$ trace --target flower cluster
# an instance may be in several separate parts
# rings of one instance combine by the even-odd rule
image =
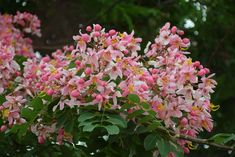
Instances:
[[[21,72],[20,66],[15,60],[16,55],[22,55],[25,57],[35,57],[32,46],[32,39],[24,37],[24,33],[28,33],[35,34],[40,36],[40,32],[39,25],[40,27],[40,22],[37,17],[28,13],[21,13],[17,12],[17,15],[14,16],[6,14],[2,15],[0,13],[0,94],[6,93],[14,89],[16,84],[21,81]],[[2,115],[4,125],[2,125],[0,130],[3,131],[7,129],[7,123],[10,128],[14,124],[20,124],[26,121],[20,117],[20,112],[26,101],[24,98],[25,94],[22,94],[16,91],[16,92],[10,94],[6,96],[6,102],[1,105],[0,108]]]
[[[32,40],[29,38],[25,38],[24,36],[24,32],[23,34],[21,28],[22,30],[23,29],[25,33],[30,33],[35,34],[39,36],[40,34],[40,22],[37,17],[28,13],[21,13],[17,12],[17,15],[14,16],[6,14],[2,15],[0,13],[0,67],[1,71],[0,76],[0,94],[3,92],[5,88],[7,88],[11,87],[11,86],[13,82],[12,82],[16,77],[20,75],[20,67],[14,59],[15,55],[22,55],[26,57],[34,57],[34,55],[32,45]],[[16,28],[20,25],[21,29]]]
[[[98,105],[99,109],[106,104],[112,104],[110,108],[120,108],[120,103],[116,102],[119,97],[124,97],[130,93],[135,93],[147,98],[142,89],[146,91],[147,85],[142,84],[138,84],[138,80],[147,78],[147,69],[142,66],[140,62],[138,62],[137,52],[140,48],[139,44],[142,40],[139,38],[134,38],[133,33],[129,34],[125,33],[121,34],[113,30],[112,30],[107,33],[102,29],[100,25],[94,25],[93,30],[89,26],[87,29],[90,34],[87,33],[74,36],[75,41],[78,43],[76,49],[72,46],[63,51],[59,50],[52,54],[53,58],[45,57],[37,64],[37,60],[30,60],[25,63],[24,86],[31,90],[35,94],[39,93],[43,91],[53,97],[61,97],[59,104],[53,108],[59,107],[62,111],[65,105],[72,107],[74,105]],[[87,100],[85,99],[91,95],[91,99]]]
[[[17,13],[13,18],[13,23],[18,25],[23,31],[25,33],[26,33],[38,36],[40,37],[41,36],[40,27],[41,24],[40,21],[37,16],[31,14],[26,12],[22,13],[18,12]]]
[[[117,110],[121,108],[124,102],[129,102],[126,98],[128,94],[136,94],[142,102],[147,102],[156,113],[156,118],[162,120],[167,128],[173,130],[177,133],[196,137],[198,133],[204,129],[210,132],[213,126],[210,112],[218,107],[210,103],[210,95],[215,87],[216,83],[212,78],[213,74],[209,76],[210,71],[202,66],[199,61],[194,61],[185,55],[190,53],[186,51],[190,45],[189,39],[180,37],[185,33],[174,26],[171,29],[169,22],[160,29],[160,33],[155,39],[153,44],[149,43],[145,49],[143,57],[139,55],[141,38],[134,38],[134,32],[129,34],[125,32],[121,33],[114,30],[107,31],[98,24],[92,26],[88,26],[85,33],[80,32],[80,34],[73,37],[77,46],[67,46],[62,50],[58,50],[52,54],[52,57],[47,56],[40,59],[33,57],[24,62],[23,76],[18,88],[24,88],[28,96],[35,97],[43,93],[52,97],[52,99],[59,99],[59,102],[53,107],[53,111],[62,110],[67,107],[94,105],[100,110],[103,108],[115,109]],[[38,137],[39,143],[43,143],[48,136],[52,133],[58,131],[58,140],[60,144],[65,132],[62,128],[55,128],[54,121],[51,125],[35,124],[31,129]],[[18,111],[26,99],[18,98],[15,104],[10,96],[9,99],[4,105],[13,108]],[[21,26],[25,26],[24,20],[32,17],[27,14],[15,16],[14,21]],[[18,114],[13,116],[7,114],[9,125],[13,124],[12,119],[16,121],[23,121]],[[186,152],[190,152],[186,146],[190,142],[183,140],[178,140]],[[36,21],[35,25],[29,24],[31,32],[36,32],[39,25]],[[132,111],[140,109],[139,106],[133,106]],[[23,31],[30,32],[27,29]],[[14,103],[18,108],[13,105]]]
[[[14,49],[16,55],[22,55],[26,57],[33,57],[34,55],[32,45],[32,41],[29,37],[25,37],[25,34],[30,34],[40,36],[40,31],[39,26],[40,28],[40,22],[37,17],[37,16],[29,14],[30,13],[21,13],[17,12],[17,15],[14,16],[6,14],[0,15],[0,40],[3,45],[12,46]]]
[[[154,81],[153,88],[156,95],[151,99],[152,109],[157,112],[157,117],[164,120],[165,126],[172,129],[178,133],[196,137],[197,133],[204,128],[208,131],[211,131],[213,125],[210,112],[217,109],[219,107],[210,103],[210,94],[214,92],[213,89],[217,83],[212,78],[213,74],[207,76],[209,73],[209,69],[203,67],[198,60],[194,62],[186,56],[189,52],[185,51],[190,44],[189,39],[180,37],[185,33],[181,30],[178,30],[175,26],[170,29],[170,25],[168,22],[160,31],[160,35],[155,39],[155,43],[152,44],[150,49],[145,54],[148,59],[148,65],[153,68],[152,70]],[[182,140],[178,142],[183,145],[187,142]],[[185,152],[189,151],[185,146]]]
[[[14,78],[19,75],[20,66],[19,66],[17,62],[13,60],[15,55],[15,51],[13,47],[12,46],[4,45],[0,40],[0,72],[1,70],[0,77],[0,94],[2,94],[6,88],[10,88],[13,83]]]

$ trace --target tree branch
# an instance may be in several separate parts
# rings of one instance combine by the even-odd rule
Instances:
[[[180,134],[176,134],[175,132],[171,130],[167,130],[162,127],[158,127],[157,130],[164,131],[166,132],[164,133],[169,133],[174,137],[180,139],[182,139],[193,142],[200,144],[205,144],[207,145],[216,147],[221,149],[232,150],[234,151],[235,149],[233,146],[222,145],[217,143],[212,142],[207,139],[194,138],[194,137],[189,136]]]
[[[204,144],[212,146],[223,149],[230,150],[235,150],[235,148],[231,146],[229,146],[223,145],[208,141],[208,139],[206,139],[194,138],[189,136],[183,135],[179,135],[180,140],[181,139],[184,139],[190,141],[200,144]]]

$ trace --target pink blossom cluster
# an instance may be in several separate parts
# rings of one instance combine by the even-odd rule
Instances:
[[[39,26],[40,28],[40,22],[37,16],[27,13],[23,13],[17,12],[17,14],[13,16],[14,15],[3,14],[2,16],[0,13],[0,42],[4,45],[12,46],[14,48],[16,56],[17,55],[22,55],[26,57],[33,57],[34,55],[32,46],[32,42],[31,38],[27,37],[25,37],[25,34],[30,34],[40,36],[40,31]]]
[[[210,94],[214,92],[213,89],[217,85],[216,81],[212,79],[213,74],[207,75],[210,71],[202,66],[199,61],[192,62],[192,59],[186,56],[190,52],[184,51],[189,47],[190,43],[189,39],[180,37],[185,33],[181,30],[178,30],[175,26],[170,29],[170,25],[168,22],[160,31],[160,35],[155,38],[155,42],[152,44],[150,49],[145,54],[148,59],[148,65],[153,68],[152,71],[152,76],[154,80],[154,84],[152,86],[154,89],[154,94],[150,101],[154,111],[156,111],[158,118],[164,120],[165,125],[178,133],[196,137],[197,134],[204,129],[211,132],[213,125],[210,112],[218,107],[210,103]],[[179,143],[183,145],[188,142],[180,139]],[[188,148],[184,147],[185,152],[189,152]]]
[[[9,95],[7,95],[6,98],[6,102],[3,103],[0,107],[0,111],[2,111],[2,115],[3,121],[5,124],[3,124],[0,129],[1,132],[6,130],[8,128],[6,127],[11,127],[16,124],[22,124],[26,122],[26,120],[20,116],[21,109],[22,109],[25,104],[26,100],[23,96]],[[7,122],[8,124],[7,126],[6,124]]]
[[[21,82],[21,72],[20,65],[13,59],[18,55],[22,55],[26,57],[35,57],[32,46],[32,39],[24,37],[24,33],[29,33],[33,34],[40,35],[40,31],[39,26],[40,26],[40,22],[37,17],[28,13],[21,13],[17,12],[17,15],[14,16],[6,14],[2,15],[0,13],[0,95],[4,94],[10,91],[15,91],[15,85]],[[3,131],[7,129],[7,126],[11,127],[15,124],[20,124],[26,121],[20,117],[20,112],[26,101],[25,97],[24,99],[25,94],[20,93],[16,91],[6,96],[7,101],[0,106],[0,110],[2,114],[3,122],[4,124],[2,125],[0,130]],[[32,31],[26,31],[30,29]]]
[[[40,27],[41,23],[37,16],[31,14],[26,12],[20,13],[21,12],[17,12],[17,13],[13,18],[13,23],[15,24],[22,29],[24,33],[32,34],[40,37],[41,35]]]
[[[12,46],[4,45],[0,40],[0,72],[1,70],[0,77],[0,94],[2,94],[6,88],[10,88],[14,82],[13,82],[15,77],[19,75],[19,73],[20,67],[17,62],[13,60],[15,55],[15,51],[13,47]]]
[[[138,62],[137,52],[140,48],[139,44],[142,40],[139,38],[134,38],[133,33],[129,34],[125,33],[121,34],[113,30],[112,30],[107,33],[102,29],[100,25],[94,25],[93,30],[88,26],[89,34],[85,33],[73,37],[78,44],[74,50],[73,45],[63,52],[59,50],[52,54],[53,58],[47,57],[43,57],[39,63],[35,60],[30,60],[25,63],[24,86],[31,90],[35,94],[42,92],[42,91],[53,97],[61,97],[59,104],[54,107],[54,111],[58,107],[62,110],[65,105],[72,107],[76,104],[77,106],[84,105],[98,105],[99,109],[108,104],[112,104],[110,108],[120,108],[120,104],[117,100],[118,98],[127,96],[130,93],[136,92],[136,93],[145,97],[143,90],[138,90],[144,88],[146,91],[147,85],[141,85],[137,82],[144,78],[143,74],[148,73],[146,68],[142,67],[140,62]],[[91,100],[86,100],[87,96],[91,96]],[[70,67],[71,63],[75,66]]]
[[[190,45],[189,39],[180,37],[185,33],[174,26],[171,29],[169,22],[160,29],[160,33],[155,39],[153,44],[149,43],[145,49],[143,57],[139,55],[141,38],[134,38],[134,32],[129,34],[125,32],[121,33],[114,30],[105,31],[99,24],[95,24],[86,28],[86,32],[73,37],[76,43],[76,47],[72,46],[67,46],[62,50],[58,50],[52,54],[52,57],[47,56],[39,60],[35,58],[28,59],[24,64],[24,69],[22,81],[19,86],[25,89],[28,95],[34,97],[45,93],[55,99],[60,99],[59,103],[53,107],[53,111],[58,110],[62,110],[66,107],[96,105],[99,110],[103,108],[116,109],[120,109],[124,102],[128,102],[127,97],[128,94],[134,94],[138,95],[142,102],[147,102],[156,113],[156,118],[162,120],[167,128],[172,130],[178,133],[196,137],[198,133],[204,129],[210,132],[213,126],[210,112],[218,107],[210,103],[210,95],[215,87],[216,83],[212,78],[213,74],[209,75],[210,71],[202,66],[199,61],[194,61],[185,55],[190,53],[186,51]],[[63,138],[64,132],[63,128],[55,129],[48,129],[48,125],[35,125],[32,130],[38,137],[39,143],[43,143],[46,137],[57,129],[59,133],[59,142]],[[177,141],[183,146],[185,153],[190,152],[186,146],[190,142],[183,140]],[[137,104],[130,110],[137,110],[141,107]],[[19,109],[23,105],[18,105]]]

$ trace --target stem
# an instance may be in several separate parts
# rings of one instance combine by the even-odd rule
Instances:
[[[105,111],[105,108],[104,108],[102,113],[101,120],[101,125],[103,125],[103,119]]]
[[[235,148],[231,146],[229,146],[223,145],[208,141],[208,139],[206,139],[194,138],[189,136],[183,135],[179,135],[180,140],[181,139],[184,139],[190,141],[201,144],[204,144],[212,146],[223,149],[231,150],[235,150]]]
[[[212,142],[211,143],[208,139],[204,139],[196,138],[189,136],[180,134],[176,134],[175,132],[171,130],[166,130],[166,129],[162,127],[158,127],[157,130],[166,132],[167,133],[169,131],[172,136],[173,134],[173,138],[182,139],[186,140],[200,144],[204,144],[212,146],[223,149],[230,150],[235,150],[235,148],[232,146],[228,146],[219,144]]]

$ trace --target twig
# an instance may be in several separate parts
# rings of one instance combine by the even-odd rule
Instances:
[[[235,148],[231,146],[229,146],[223,145],[208,141],[208,139],[206,139],[194,138],[189,136],[183,135],[179,135],[180,140],[181,139],[184,139],[190,141],[200,144],[204,144],[212,146],[223,149],[231,150],[235,150]]]
[[[211,142],[207,139],[196,138],[189,136],[180,134],[176,134],[175,132],[171,130],[167,130],[161,127],[158,127],[157,130],[164,131],[167,133],[168,132],[175,138],[187,140],[193,142],[200,144],[204,144],[212,146],[219,148],[229,150],[233,150],[234,152],[235,148],[232,146],[228,146],[219,144],[212,142]]]

